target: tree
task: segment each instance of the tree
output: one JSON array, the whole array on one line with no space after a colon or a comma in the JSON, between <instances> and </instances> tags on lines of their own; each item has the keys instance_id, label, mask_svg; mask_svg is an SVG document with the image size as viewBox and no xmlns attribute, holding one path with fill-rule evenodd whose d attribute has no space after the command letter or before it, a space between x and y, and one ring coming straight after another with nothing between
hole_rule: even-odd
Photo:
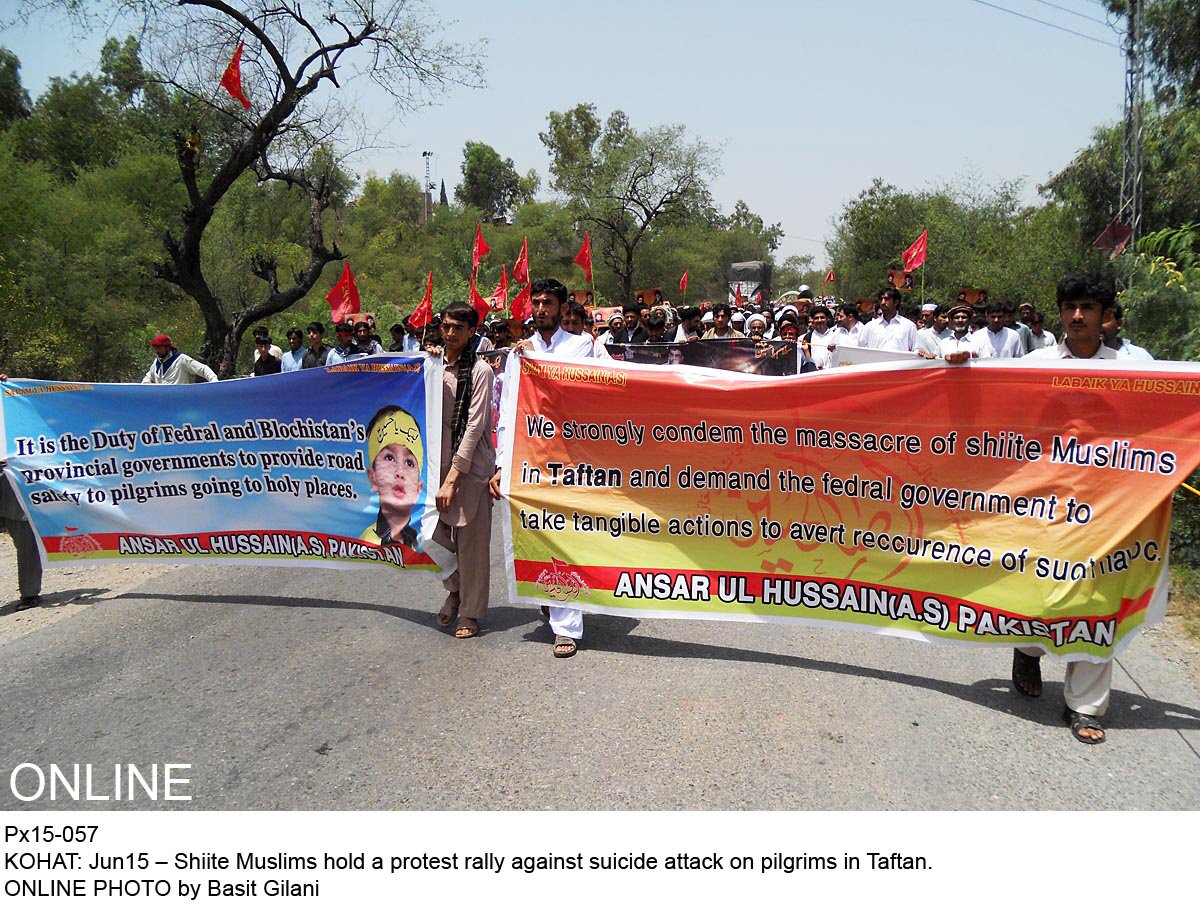
<instances>
[{"instance_id":1,"label":"tree","mask_svg":"<svg viewBox=\"0 0 1200 904\"><path fill-rule=\"evenodd\" d=\"M927 227L930 233L928 258L924 268L925 294L932 301L951 301L959 288L987 287L995 300L1030 301L1048 310L1052 305L1056 283L1063 273L1087 263L1090 249L1079 239L1077 223L1064 205L1050 204L1040 208L1026 208L1020 204L1021 184L1016 182L987 185L965 177L951 184L920 193L906 192L878 180L843 207L827 249L843 296L853 298L869 297L883 287L887 269L899 266L902 251Z\"/></svg>"},{"instance_id":2,"label":"tree","mask_svg":"<svg viewBox=\"0 0 1200 904\"><path fill-rule=\"evenodd\" d=\"M1171 108L1148 105L1144 130L1143 227L1148 233L1200 220L1200 108L1181 105ZM1096 130L1091 144L1078 153L1071 162L1039 189L1046 196L1066 204L1078 218L1081 239L1090 242L1096 238L1115 214L1119 195L1122 153L1122 129L1120 125L1107 125Z\"/></svg>"},{"instance_id":3,"label":"tree","mask_svg":"<svg viewBox=\"0 0 1200 904\"><path fill-rule=\"evenodd\" d=\"M1157 87L1159 99L1168 102L1181 98L1191 103L1200 92L1200 4L1193 0L1148 0L1144 4L1144 25L1148 44L1152 76ZM1129 0L1105 0L1104 4L1114 17L1127 17L1129 12Z\"/></svg>"},{"instance_id":4,"label":"tree","mask_svg":"<svg viewBox=\"0 0 1200 904\"><path fill-rule=\"evenodd\" d=\"M539 186L539 179L535 171L531 170L523 177L518 174L511 158L503 158L489 145L481 142L469 141L464 145L461 169L463 180L455 189L456 200L480 209L488 219L504 219L511 209L532 199Z\"/></svg>"},{"instance_id":5,"label":"tree","mask_svg":"<svg viewBox=\"0 0 1200 904\"><path fill-rule=\"evenodd\" d=\"M552 187L566 197L581 226L592 233L594 246L617 277L621 300L628 300L632 295L639 248L656 231L671 225L685 225L713 217L709 182L719 171L717 152L700 140L689 141L682 125L659 126L642 132L634 130L622 110L613 111L602 127L592 104L580 104L568 111L549 113L547 130L538 136L551 154Z\"/></svg>"},{"instance_id":6,"label":"tree","mask_svg":"<svg viewBox=\"0 0 1200 904\"><path fill-rule=\"evenodd\" d=\"M248 0L237 7L221 0L125 0L123 5L145 15L156 78L230 126L214 145L200 129L199 116L179 123L173 135L175 154L187 201L174 228L163 238L167 256L155 268L157 275L190 297L200 310L205 326L201 354L224 377L234 373L242 335L255 323L295 304L316 285L328 263L345 257L336 245L325 242L325 214L350 187L332 148L350 132L349 117L333 103L344 83L357 75L366 76L389 93L401 111L412 111L452 83L478 83L478 69L465 49L432 40L433 27L414 2L377 3L373 0L334 0L322 5L320 18L308 16L296 0ZM267 247L250 257L249 270L260 282L260 295L236 307L219 296L206 271L205 234L229 193L248 174L261 183L279 183L303 199L306 210L305 260L290 266ZM252 106L247 111L223 93L208 101L238 42L243 40L242 75ZM63 0L71 8L85 8L86 4Z\"/></svg>"},{"instance_id":7,"label":"tree","mask_svg":"<svg viewBox=\"0 0 1200 904\"><path fill-rule=\"evenodd\" d=\"M21 84L19 72L20 62L16 55L5 48L0 47L0 129L7 127L13 121L28 116L30 111L30 99L28 93Z\"/></svg>"}]
</instances>

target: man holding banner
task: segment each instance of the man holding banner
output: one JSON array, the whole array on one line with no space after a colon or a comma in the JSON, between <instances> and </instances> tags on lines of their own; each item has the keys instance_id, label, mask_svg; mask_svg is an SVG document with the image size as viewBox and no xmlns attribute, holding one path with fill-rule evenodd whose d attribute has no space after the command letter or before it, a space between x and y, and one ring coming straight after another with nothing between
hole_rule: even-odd
<instances>
[{"instance_id":1,"label":"man holding banner","mask_svg":"<svg viewBox=\"0 0 1200 904\"><path fill-rule=\"evenodd\" d=\"M1063 340L1056 346L1035 350L1026 357L1031 360L1075 359L1116 360L1118 354L1102 342L1102 325L1115 302L1115 288L1110 278L1090 277L1084 274L1070 274L1057 287L1057 303L1064 330ZM1103 662L1073 661L1067 664L1064 685L1065 710L1064 717L1074 737L1084 744L1103 744L1106 735L1099 719L1107 712L1112 682L1112 659ZM1046 652L1042 647L1014 648L1012 679L1017 690L1025 696L1038 697L1042 690L1039 658Z\"/></svg>"},{"instance_id":2,"label":"man holding banner","mask_svg":"<svg viewBox=\"0 0 1200 904\"><path fill-rule=\"evenodd\" d=\"M863 347L908 352L915 352L917 348L917 331L913 322L897 313L902 296L896 288L887 288L879 292L877 296L881 316L862 328L858 344Z\"/></svg>"},{"instance_id":3,"label":"man holding banner","mask_svg":"<svg viewBox=\"0 0 1200 904\"><path fill-rule=\"evenodd\" d=\"M479 634L479 620L486 614L489 602L490 576L491 501L486 487L495 469L495 451L491 437L493 373L489 364L477 355L472 343L479 317L477 309L463 302L454 302L443 311L441 326L444 342L441 476L442 484L435 498L440 519L433 539L456 554L457 571L443 582L449 594L437 620L445 628L457 617L456 638L467 639Z\"/></svg>"},{"instance_id":4,"label":"man holding banner","mask_svg":"<svg viewBox=\"0 0 1200 904\"><path fill-rule=\"evenodd\" d=\"M504 385L509 391L502 401L505 411L515 407L521 356L524 349L567 358L591 358L595 356L592 340L585 335L575 336L561 329L561 316L567 301L568 289L557 280L549 278L536 281L531 286L531 303L535 325L533 336L517 344L507 362ZM579 610L551 605L547 607L550 625L555 637L554 654L555 658L567 658L574 655L583 633L583 613ZM498 461L505 461L507 447L513 441L506 429L507 417L502 415L497 435ZM501 469L497 468L489 484L491 495L497 499L503 498L501 487Z\"/></svg>"}]
</instances>

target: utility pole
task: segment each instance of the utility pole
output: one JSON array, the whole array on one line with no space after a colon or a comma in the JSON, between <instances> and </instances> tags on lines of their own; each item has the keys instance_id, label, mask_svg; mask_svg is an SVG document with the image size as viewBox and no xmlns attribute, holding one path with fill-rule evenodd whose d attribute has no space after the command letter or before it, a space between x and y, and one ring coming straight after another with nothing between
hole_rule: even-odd
<instances>
[{"instance_id":1,"label":"utility pole","mask_svg":"<svg viewBox=\"0 0 1200 904\"><path fill-rule=\"evenodd\" d=\"M1141 236L1143 196L1144 98L1144 0L1129 0L1128 21L1125 43L1126 66L1122 158L1122 174L1117 219L1132 230L1129 243L1134 245Z\"/></svg>"},{"instance_id":2,"label":"utility pole","mask_svg":"<svg viewBox=\"0 0 1200 904\"><path fill-rule=\"evenodd\" d=\"M425 176L422 195L422 225L427 224L431 217L431 192L432 188L431 177L431 158L434 156L432 151L422 151L422 155L425 165Z\"/></svg>"}]
</instances>

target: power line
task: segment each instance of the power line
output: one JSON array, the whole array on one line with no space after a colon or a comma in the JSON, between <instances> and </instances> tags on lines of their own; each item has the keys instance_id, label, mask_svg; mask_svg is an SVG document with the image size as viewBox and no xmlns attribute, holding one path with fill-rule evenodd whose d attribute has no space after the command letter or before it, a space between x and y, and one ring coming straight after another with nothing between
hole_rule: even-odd
<instances>
[{"instance_id":1,"label":"power line","mask_svg":"<svg viewBox=\"0 0 1200 904\"><path fill-rule=\"evenodd\" d=\"M1119 45L1031 16L984 0L972 0L972 2L982 5L1061 31L1083 38L1090 41L1120 50Z\"/></svg>"},{"instance_id":2,"label":"power line","mask_svg":"<svg viewBox=\"0 0 1200 904\"><path fill-rule=\"evenodd\" d=\"M1108 27L1110 23L1106 20L1102 20L1063 6L1053 3L1048 0L1035 0L1033 1L1055 9L1087 20Z\"/></svg>"}]
</instances>

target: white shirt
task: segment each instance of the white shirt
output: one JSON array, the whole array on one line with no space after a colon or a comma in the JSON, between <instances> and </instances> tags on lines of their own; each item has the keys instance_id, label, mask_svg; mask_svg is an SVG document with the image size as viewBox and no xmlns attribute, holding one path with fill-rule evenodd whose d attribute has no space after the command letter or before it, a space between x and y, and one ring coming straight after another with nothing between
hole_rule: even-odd
<instances>
[{"instance_id":1,"label":"white shirt","mask_svg":"<svg viewBox=\"0 0 1200 904\"><path fill-rule=\"evenodd\" d=\"M1053 346L1035 350L1028 355L1023 356L1027 359L1045 360L1050 359L1074 359L1078 357L1070 352L1064 337L1064 340ZM1108 360L1114 360L1119 357L1118 353L1101 342L1097 351L1089 360L1103 359Z\"/></svg>"},{"instance_id":2,"label":"white shirt","mask_svg":"<svg viewBox=\"0 0 1200 904\"><path fill-rule=\"evenodd\" d=\"M1121 340L1121 347L1115 350L1119 357L1129 358L1139 360L1154 360L1153 356L1143 348L1132 343L1122 337Z\"/></svg>"},{"instance_id":3,"label":"white shirt","mask_svg":"<svg viewBox=\"0 0 1200 904\"><path fill-rule=\"evenodd\" d=\"M1044 329L1040 337L1036 334L1031 333L1033 344L1032 350L1051 347L1057 345L1057 341L1053 333Z\"/></svg>"},{"instance_id":4,"label":"white shirt","mask_svg":"<svg viewBox=\"0 0 1200 904\"><path fill-rule=\"evenodd\" d=\"M586 334L575 335L567 332L559 327L548 343L543 339L541 333L536 330L529 339L533 351L565 358L595 358L595 349L593 339ZM497 446L497 468L507 453L506 406L510 404L515 406L515 393L517 389L521 356L511 352L507 357L504 374L500 422L496 430Z\"/></svg>"},{"instance_id":5,"label":"white shirt","mask_svg":"<svg viewBox=\"0 0 1200 904\"><path fill-rule=\"evenodd\" d=\"M194 382L194 377L206 382L217 382L219 377L206 365L182 353L177 353L172 357L168 357L169 364L164 368L160 359L156 357L141 383L172 385L187 384Z\"/></svg>"},{"instance_id":6,"label":"white shirt","mask_svg":"<svg viewBox=\"0 0 1200 904\"><path fill-rule=\"evenodd\" d=\"M698 340L701 334L699 331L688 333L681 324L677 329L673 341L677 343L686 342L694 335Z\"/></svg>"},{"instance_id":7,"label":"white shirt","mask_svg":"<svg viewBox=\"0 0 1200 904\"><path fill-rule=\"evenodd\" d=\"M940 344L942 340L953 336L953 332L948 328L940 332L931 327L926 327L917 331L917 337L918 347L935 356L940 354Z\"/></svg>"},{"instance_id":8,"label":"white shirt","mask_svg":"<svg viewBox=\"0 0 1200 904\"><path fill-rule=\"evenodd\" d=\"M365 353L361 351L355 352L349 352L349 345L345 350L339 346L330 346L326 360L326 366L330 366L344 363L357 358L366 357Z\"/></svg>"},{"instance_id":9,"label":"white shirt","mask_svg":"<svg viewBox=\"0 0 1200 904\"><path fill-rule=\"evenodd\" d=\"M997 331L993 331L989 328L980 329L972 335L976 352L980 358L1019 358L1025 354L1024 344L1019 333L1009 328L1003 326Z\"/></svg>"},{"instance_id":10,"label":"white shirt","mask_svg":"<svg viewBox=\"0 0 1200 904\"><path fill-rule=\"evenodd\" d=\"M913 322L897 314L890 322L881 316L863 327L859 337L860 347L913 352L917 350L917 330Z\"/></svg>"},{"instance_id":11,"label":"white shirt","mask_svg":"<svg viewBox=\"0 0 1200 904\"><path fill-rule=\"evenodd\" d=\"M976 350L972 336L969 332L964 334L961 339L957 338L951 330L950 336L940 341L938 353L940 357L944 358L948 355L963 352L971 352L973 357Z\"/></svg>"},{"instance_id":12,"label":"white shirt","mask_svg":"<svg viewBox=\"0 0 1200 904\"><path fill-rule=\"evenodd\" d=\"M837 347L838 343L834 329L828 329L822 334L813 329L810 340L810 349L811 359L819 369L826 369L831 365L832 355L829 350L830 345Z\"/></svg>"},{"instance_id":13,"label":"white shirt","mask_svg":"<svg viewBox=\"0 0 1200 904\"><path fill-rule=\"evenodd\" d=\"M833 342L838 346L848 346L857 347L859 343L861 328L857 323L853 328L847 329L840 325L833 327L830 331L834 337Z\"/></svg>"}]
</instances>

